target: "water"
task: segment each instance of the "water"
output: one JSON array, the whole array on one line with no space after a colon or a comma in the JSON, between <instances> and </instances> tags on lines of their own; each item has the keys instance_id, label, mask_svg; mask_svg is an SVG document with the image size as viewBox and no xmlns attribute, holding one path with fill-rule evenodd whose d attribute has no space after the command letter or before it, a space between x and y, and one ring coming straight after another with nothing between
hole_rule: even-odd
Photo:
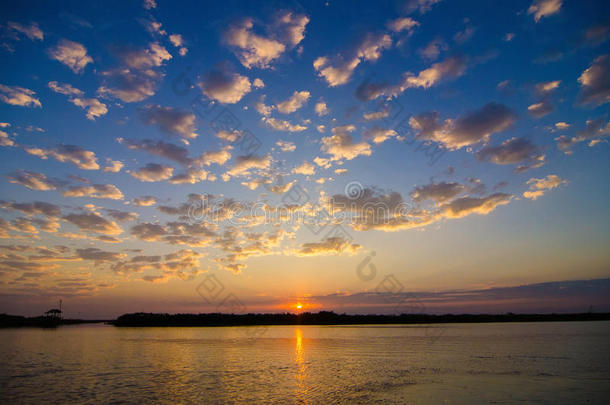
<instances>
[{"instance_id":1,"label":"water","mask_svg":"<svg viewBox=\"0 0 610 405\"><path fill-rule=\"evenodd\" d=\"M570 322L566 323L525 323L436 325L428 328L416 326L299 326L200 328L117 328L105 325L85 325L64 327L54 330L32 329L0 329L0 403L9 403L217 403L398 403L403 404L544 403L549 404L610 403L610 322Z\"/></svg>"}]
</instances>

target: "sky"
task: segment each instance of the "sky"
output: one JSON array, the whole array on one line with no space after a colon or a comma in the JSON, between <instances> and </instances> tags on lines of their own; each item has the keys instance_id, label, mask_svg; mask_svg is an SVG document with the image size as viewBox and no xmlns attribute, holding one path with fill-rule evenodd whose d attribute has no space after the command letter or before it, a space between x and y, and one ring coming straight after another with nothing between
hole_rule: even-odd
<instances>
[{"instance_id":1,"label":"sky","mask_svg":"<svg viewBox=\"0 0 610 405\"><path fill-rule=\"evenodd\" d=\"M503 2L420 0L368 2L318 1L211 2L147 0L143 2L4 1L0 11L0 312L36 316L61 302L67 317L109 318L128 312L265 312L333 310L347 313L572 312L610 309L610 153L610 3L603 1L528 0Z\"/></svg>"}]
</instances>

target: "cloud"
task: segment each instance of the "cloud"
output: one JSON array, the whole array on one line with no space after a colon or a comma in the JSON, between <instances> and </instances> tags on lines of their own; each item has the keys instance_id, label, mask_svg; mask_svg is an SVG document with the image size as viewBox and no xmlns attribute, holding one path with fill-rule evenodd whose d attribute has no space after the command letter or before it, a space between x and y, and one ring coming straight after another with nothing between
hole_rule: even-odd
<instances>
[{"instance_id":1,"label":"cloud","mask_svg":"<svg viewBox=\"0 0 610 405\"><path fill-rule=\"evenodd\" d=\"M363 82L356 90L356 96L362 100L372 100L381 97L393 98L399 95L409 88L420 88L427 89L449 79L454 79L463 75L467 66L465 57L451 57L441 62L435 63L428 68L421 71L416 75L410 72L404 73L400 81L396 84Z\"/></svg>"},{"instance_id":2,"label":"cloud","mask_svg":"<svg viewBox=\"0 0 610 405\"><path fill-rule=\"evenodd\" d=\"M52 149L32 148L25 148L25 151L30 154L37 156L43 159L53 158L63 163L71 163L83 170L98 170L100 167L97 161L97 158L94 152L86 150L74 145L60 145Z\"/></svg>"},{"instance_id":3,"label":"cloud","mask_svg":"<svg viewBox=\"0 0 610 405\"><path fill-rule=\"evenodd\" d=\"M133 226L130 231L131 235L139 239L150 242L163 241L173 244L195 246L203 247L208 245L215 234L205 224L199 223L192 224L181 222L169 222L164 226L154 223L143 223Z\"/></svg>"},{"instance_id":4,"label":"cloud","mask_svg":"<svg viewBox=\"0 0 610 405\"><path fill-rule=\"evenodd\" d=\"M542 17L547 17L556 13L559 12L562 5L562 0L534 0L528 9L528 14L534 14L534 19L537 23Z\"/></svg>"},{"instance_id":5,"label":"cloud","mask_svg":"<svg viewBox=\"0 0 610 405\"><path fill-rule=\"evenodd\" d=\"M389 109L385 109L380 111L375 111L363 114L363 119L366 121L370 121L383 119L388 117L390 113Z\"/></svg>"},{"instance_id":6,"label":"cloud","mask_svg":"<svg viewBox=\"0 0 610 405\"><path fill-rule=\"evenodd\" d=\"M268 118L263 117L261 120L274 130L292 132L300 132L306 130L307 126L302 125L298 124L293 124L289 121L278 119L272 117Z\"/></svg>"},{"instance_id":7,"label":"cloud","mask_svg":"<svg viewBox=\"0 0 610 405\"><path fill-rule=\"evenodd\" d=\"M204 94L210 98L225 104L234 104L240 101L245 95L251 91L251 83L247 77L232 72L228 64L224 63L207 74L203 81L198 83Z\"/></svg>"},{"instance_id":8,"label":"cloud","mask_svg":"<svg viewBox=\"0 0 610 405\"><path fill-rule=\"evenodd\" d=\"M144 0L143 2L143 6L146 10L150 10L156 8L157 6L156 1L154 0Z\"/></svg>"},{"instance_id":9,"label":"cloud","mask_svg":"<svg viewBox=\"0 0 610 405\"><path fill-rule=\"evenodd\" d=\"M394 32L401 32L406 30L409 31L415 27L420 26L419 22L416 21L411 18L407 17L403 17L390 21L387 25L390 30Z\"/></svg>"},{"instance_id":10,"label":"cloud","mask_svg":"<svg viewBox=\"0 0 610 405\"><path fill-rule=\"evenodd\" d=\"M156 141L148 139L136 140L118 138L118 143L124 143L129 149L145 151L151 154L163 157L170 160L177 162L183 165L188 165L192 163L192 159L188 155L188 151L186 148L170 143L162 141Z\"/></svg>"},{"instance_id":11,"label":"cloud","mask_svg":"<svg viewBox=\"0 0 610 405\"><path fill-rule=\"evenodd\" d=\"M84 95L83 91L72 86L73 85L63 83L59 83L55 81L48 82L48 87L55 92L61 94L68 96L80 96Z\"/></svg>"},{"instance_id":12,"label":"cloud","mask_svg":"<svg viewBox=\"0 0 610 405\"><path fill-rule=\"evenodd\" d=\"M284 101L277 104L276 109L280 112L284 114L288 114L296 111L302 107L306 103L310 97L310 93L307 91L295 91L292 96L288 99Z\"/></svg>"},{"instance_id":13,"label":"cloud","mask_svg":"<svg viewBox=\"0 0 610 405\"><path fill-rule=\"evenodd\" d=\"M265 95L261 95L259 99L255 104L255 108L258 113L265 117L266 117L270 116L274 108L274 106L269 106L264 103L265 99Z\"/></svg>"},{"instance_id":14,"label":"cloud","mask_svg":"<svg viewBox=\"0 0 610 405\"><path fill-rule=\"evenodd\" d=\"M105 212L114 219L120 222L128 222L136 220L139 216L139 214L134 212L127 212L119 210L113 209L105 209Z\"/></svg>"},{"instance_id":15,"label":"cloud","mask_svg":"<svg viewBox=\"0 0 610 405\"><path fill-rule=\"evenodd\" d=\"M149 163L143 167L129 173L131 176L143 182L156 182L168 179L173 175L173 167L158 164L154 163Z\"/></svg>"},{"instance_id":16,"label":"cloud","mask_svg":"<svg viewBox=\"0 0 610 405\"><path fill-rule=\"evenodd\" d=\"M152 42L147 49L123 49L119 51L119 56L124 64L131 69L142 71L146 71L149 69L162 66L165 61L172 59L171 54L161 45L157 42Z\"/></svg>"},{"instance_id":17,"label":"cloud","mask_svg":"<svg viewBox=\"0 0 610 405\"><path fill-rule=\"evenodd\" d=\"M269 155L260 156L252 155L246 155L242 156L237 156L235 165L226 174L234 177L245 176L249 175L252 169L268 169L271 163L271 159Z\"/></svg>"},{"instance_id":18,"label":"cloud","mask_svg":"<svg viewBox=\"0 0 610 405\"><path fill-rule=\"evenodd\" d=\"M317 115L320 116L328 115L329 114L329 110L326 103L322 100L315 104L315 106L314 109Z\"/></svg>"},{"instance_id":19,"label":"cloud","mask_svg":"<svg viewBox=\"0 0 610 405\"><path fill-rule=\"evenodd\" d=\"M6 25L11 30L13 30L25 35L31 40L38 40L42 41L44 38L44 33L39 27L38 23L32 21L28 27L19 23L9 21Z\"/></svg>"},{"instance_id":20,"label":"cloud","mask_svg":"<svg viewBox=\"0 0 610 405\"><path fill-rule=\"evenodd\" d=\"M48 178L45 174L41 173L34 172L22 170L18 170L11 173L8 177L10 183L16 184L20 184L30 189L35 190L39 190L44 191L57 189L61 185L58 181Z\"/></svg>"},{"instance_id":21,"label":"cloud","mask_svg":"<svg viewBox=\"0 0 610 405\"><path fill-rule=\"evenodd\" d=\"M488 196L479 198L470 196L458 198L444 205L443 208L442 215L446 218L461 218L473 214L485 215L489 213L499 206L508 204L513 196L505 193L495 193Z\"/></svg>"},{"instance_id":22,"label":"cloud","mask_svg":"<svg viewBox=\"0 0 610 405\"><path fill-rule=\"evenodd\" d=\"M515 137L504 141L501 145L495 146L487 145L476 153L476 157L482 161L489 161L493 163L502 165L509 164L515 164L521 162L527 162L526 165L519 166L518 171L520 172L530 168L537 168L542 166L545 162L545 156L539 148L533 144L528 139Z\"/></svg>"},{"instance_id":23,"label":"cloud","mask_svg":"<svg viewBox=\"0 0 610 405\"><path fill-rule=\"evenodd\" d=\"M542 82L535 85L535 89L538 94L544 95L552 92L558 88L561 82L562 81L558 80L556 81Z\"/></svg>"},{"instance_id":24,"label":"cloud","mask_svg":"<svg viewBox=\"0 0 610 405\"><path fill-rule=\"evenodd\" d=\"M376 126L364 132L364 138L372 140L373 143L378 144L382 143L387 140L398 135L395 130L382 128L378 126Z\"/></svg>"},{"instance_id":25,"label":"cloud","mask_svg":"<svg viewBox=\"0 0 610 405\"><path fill-rule=\"evenodd\" d=\"M276 143L277 146L279 147L281 151L286 152L291 152L295 150L296 150L296 146L294 143L286 141L280 140L279 139Z\"/></svg>"},{"instance_id":26,"label":"cloud","mask_svg":"<svg viewBox=\"0 0 610 405\"><path fill-rule=\"evenodd\" d=\"M102 96L106 97L110 96L115 97L125 102L139 102L155 94L156 83L159 76L150 70L147 74L142 74L138 72L134 72L128 69L117 69L108 71L102 73L102 75L110 80L110 87L106 86L102 86L98 88L98 93Z\"/></svg>"},{"instance_id":27,"label":"cloud","mask_svg":"<svg viewBox=\"0 0 610 405\"><path fill-rule=\"evenodd\" d=\"M49 49L48 53L51 58L58 61L67 66L76 74L80 73L85 69L86 65L93 62L93 60L87 53L87 49L82 44L72 41L64 39L61 39L55 47Z\"/></svg>"},{"instance_id":28,"label":"cloud","mask_svg":"<svg viewBox=\"0 0 610 405\"><path fill-rule=\"evenodd\" d=\"M291 171L296 174L307 175L314 175L315 173L315 166L308 162L303 162L302 164L296 167Z\"/></svg>"},{"instance_id":29,"label":"cloud","mask_svg":"<svg viewBox=\"0 0 610 405\"><path fill-rule=\"evenodd\" d=\"M564 135L563 135L554 139L558 142L558 148L566 154L571 154L572 152L571 148L574 144L585 141L589 141L589 146L593 146L599 142L600 140L610 136L610 122L606 122L605 118L601 117L593 120L588 120L587 119L585 129L578 131L577 136L570 138Z\"/></svg>"},{"instance_id":30,"label":"cloud","mask_svg":"<svg viewBox=\"0 0 610 405\"><path fill-rule=\"evenodd\" d=\"M104 84L98 88L98 94L105 97L114 97L126 102L136 102L141 101L155 94L157 83L163 78L163 74L154 69L161 67L165 61L170 60L172 57L167 50L156 42L152 42L147 49L121 49L117 51L117 55L122 63L121 67L102 72L102 76L106 79Z\"/></svg>"},{"instance_id":31,"label":"cloud","mask_svg":"<svg viewBox=\"0 0 610 405\"><path fill-rule=\"evenodd\" d=\"M188 52L188 47L187 49L184 45L184 41L183 37L179 34L172 34L168 37L170 41L174 46L179 48L179 53L181 56L185 56Z\"/></svg>"},{"instance_id":32,"label":"cloud","mask_svg":"<svg viewBox=\"0 0 610 405\"><path fill-rule=\"evenodd\" d=\"M230 150L232 150L232 145L228 145L217 151L208 151L203 153L199 157L194 160L197 164L203 166L203 165L208 166L212 164L224 165L232 157Z\"/></svg>"},{"instance_id":33,"label":"cloud","mask_svg":"<svg viewBox=\"0 0 610 405\"><path fill-rule=\"evenodd\" d=\"M277 14L272 24L266 28L270 35L267 37L254 33L254 21L250 17L229 26L223 37L225 42L232 47L235 54L245 68L256 67L266 69L287 50L299 44L304 37L305 28L310 19L306 16L289 12L282 12Z\"/></svg>"},{"instance_id":34,"label":"cloud","mask_svg":"<svg viewBox=\"0 0 610 405\"><path fill-rule=\"evenodd\" d=\"M8 133L5 132L0 130L0 146L15 146L15 141L10 138Z\"/></svg>"},{"instance_id":35,"label":"cloud","mask_svg":"<svg viewBox=\"0 0 610 405\"><path fill-rule=\"evenodd\" d=\"M450 149L459 149L465 146L473 145L480 142L487 142L492 134L508 129L516 120L516 114L506 106L491 102L479 109L468 113L454 120L447 119L444 123L438 123L438 112L426 113L411 117L409 121L410 127L417 131L417 136L422 139L435 141L440 143Z\"/></svg>"},{"instance_id":36,"label":"cloud","mask_svg":"<svg viewBox=\"0 0 610 405\"><path fill-rule=\"evenodd\" d=\"M105 262L113 262L121 259L127 256L125 254L116 252L104 251L98 248L88 247L90 248L79 248L75 249L76 256L84 260L90 260L98 263Z\"/></svg>"},{"instance_id":37,"label":"cloud","mask_svg":"<svg viewBox=\"0 0 610 405\"><path fill-rule=\"evenodd\" d=\"M41 101L33 96L37 93L29 89L16 86L7 86L0 83L0 99L5 103L12 105L27 107L42 107Z\"/></svg>"},{"instance_id":38,"label":"cloud","mask_svg":"<svg viewBox=\"0 0 610 405\"><path fill-rule=\"evenodd\" d=\"M294 252L297 256L311 256L334 255L342 253L354 254L362 247L340 237L329 237L319 242L315 242L305 243L301 245L300 249Z\"/></svg>"},{"instance_id":39,"label":"cloud","mask_svg":"<svg viewBox=\"0 0 610 405\"><path fill-rule=\"evenodd\" d=\"M169 36L169 38L170 42L176 47L180 47L182 46L184 42L182 36L179 34L173 34Z\"/></svg>"},{"instance_id":40,"label":"cloud","mask_svg":"<svg viewBox=\"0 0 610 405\"><path fill-rule=\"evenodd\" d=\"M231 152L232 146L228 145L217 151L207 151L203 153L198 157L194 158L190 158L186 148L162 141L144 140L138 141L120 138L119 141L126 144L131 149L140 150L175 161L186 166L192 165L203 166L209 166L212 164L224 165L231 157Z\"/></svg>"},{"instance_id":41,"label":"cloud","mask_svg":"<svg viewBox=\"0 0 610 405\"><path fill-rule=\"evenodd\" d=\"M64 220L73 224L83 231L96 233L106 235L117 235L123 232L121 228L114 222L106 219L97 213L93 212L88 213L78 214L70 214L63 217Z\"/></svg>"},{"instance_id":42,"label":"cloud","mask_svg":"<svg viewBox=\"0 0 610 405\"><path fill-rule=\"evenodd\" d=\"M62 84L55 81L48 82L48 87L55 92L68 96L70 102L79 107L87 110L87 119L94 120L98 117L104 115L108 112L107 106L94 98L81 98L84 94L81 90L74 87L69 84Z\"/></svg>"},{"instance_id":43,"label":"cloud","mask_svg":"<svg viewBox=\"0 0 610 405\"><path fill-rule=\"evenodd\" d=\"M322 138L321 141L322 145L321 150L331 156L330 160L334 161L343 159L350 160L360 155L367 156L371 156L371 146L366 142L354 142L350 134L356 128L352 125L345 125L333 128L332 129L332 136Z\"/></svg>"},{"instance_id":44,"label":"cloud","mask_svg":"<svg viewBox=\"0 0 610 405\"><path fill-rule=\"evenodd\" d=\"M303 14L297 14L287 11L282 11L277 16L274 22L274 27L277 31L277 34L281 41L285 43L292 48L299 44L304 39L306 26L310 20L309 17Z\"/></svg>"},{"instance_id":45,"label":"cloud","mask_svg":"<svg viewBox=\"0 0 610 405\"><path fill-rule=\"evenodd\" d=\"M120 161L116 161L109 158L107 158L106 161L107 166L102 168L102 171L107 172L114 173L118 173L124 166L124 164Z\"/></svg>"},{"instance_id":46,"label":"cloud","mask_svg":"<svg viewBox=\"0 0 610 405\"><path fill-rule=\"evenodd\" d=\"M236 130L232 131L231 131L220 130L215 133L216 137L224 141L229 142L234 142L238 140L242 135L241 132Z\"/></svg>"},{"instance_id":47,"label":"cloud","mask_svg":"<svg viewBox=\"0 0 610 405\"><path fill-rule=\"evenodd\" d=\"M375 61L380 58L382 51L391 47L392 43L391 37L387 34L372 34L368 33L355 49L348 52L349 56L344 57L341 53L332 58L326 56L320 57L314 61L313 66L319 76L325 79L330 87L333 87L347 83L357 66L364 61Z\"/></svg>"},{"instance_id":48,"label":"cloud","mask_svg":"<svg viewBox=\"0 0 610 405\"><path fill-rule=\"evenodd\" d=\"M269 68L271 63L281 55L285 51L286 46L277 40L263 37L252 32L253 26L253 20L248 18L240 23L233 24L226 33L224 37L225 41L231 46L235 47L235 53L237 57L244 66L249 69L253 67L265 68Z\"/></svg>"},{"instance_id":49,"label":"cloud","mask_svg":"<svg viewBox=\"0 0 610 405\"><path fill-rule=\"evenodd\" d=\"M104 115L108 112L107 106L98 100L94 98L76 98L69 100L77 106L87 110L87 114L86 115L89 120L94 120L98 117Z\"/></svg>"},{"instance_id":50,"label":"cloud","mask_svg":"<svg viewBox=\"0 0 610 405\"><path fill-rule=\"evenodd\" d=\"M193 139L197 137L195 125L195 115L189 112L170 107L163 107L159 105L147 105L141 109L140 112L143 122L149 125L157 125L163 131L169 134L188 139Z\"/></svg>"},{"instance_id":51,"label":"cloud","mask_svg":"<svg viewBox=\"0 0 610 405\"><path fill-rule=\"evenodd\" d=\"M594 105L601 105L610 101L610 55L606 54L598 57L594 60L590 67L585 70L578 79L581 86L577 99L580 104L585 105L591 104Z\"/></svg>"},{"instance_id":52,"label":"cloud","mask_svg":"<svg viewBox=\"0 0 610 405\"><path fill-rule=\"evenodd\" d=\"M463 44L472 38L476 30L476 28L472 26L466 26L463 31L458 31L453 37L454 42L458 44Z\"/></svg>"},{"instance_id":53,"label":"cloud","mask_svg":"<svg viewBox=\"0 0 610 405\"><path fill-rule=\"evenodd\" d=\"M440 182L438 183L432 183L425 185L416 187L411 193L411 197L415 202L432 201L437 204L442 204L454 198L460 194L466 191L466 187L456 182Z\"/></svg>"},{"instance_id":54,"label":"cloud","mask_svg":"<svg viewBox=\"0 0 610 405\"><path fill-rule=\"evenodd\" d=\"M529 190L524 192L523 195L526 198L534 200L544 195L546 191L556 188L563 184L567 184L567 181L562 179L556 175L549 175L544 178L540 179L536 178L531 178L525 183L529 185Z\"/></svg>"},{"instance_id":55,"label":"cloud","mask_svg":"<svg viewBox=\"0 0 610 405\"><path fill-rule=\"evenodd\" d=\"M420 14L424 14L431 10L431 9L435 4L440 3L441 0L408 0L404 2L404 11L409 14L417 11Z\"/></svg>"},{"instance_id":56,"label":"cloud","mask_svg":"<svg viewBox=\"0 0 610 405\"><path fill-rule=\"evenodd\" d=\"M156 198L152 196L141 196L143 197L138 197L133 199L133 204L136 206L151 206L156 204L157 202Z\"/></svg>"},{"instance_id":57,"label":"cloud","mask_svg":"<svg viewBox=\"0 0 610 405\"><path fill-rule=\"evenodd\" d=\"M31 203L20 203L12 202L0 201L0 205L3 209L7 209L21 212L29 216L36 215L44 215L48 217L59 217L61 214L61 210L60 206L46 202L40 201L35 201Z\"/></svg>"},{"instance_id":58,"label":"cloud","mask_svg":"<svg viewBox=\"0 0 610 405\"><path fill-rule=\"evenodd\" d=\"M541 118L547 115L553 111L553 107L549 100L546 99L542 101L528 106L528 112L536 118Z\"/></svg>"},{"instance_id":59,"label":"cloud","mask_svg":"<svg viewBox=\"0 0 610 405\"><path fill-rule=\"evenodd\" d=\"M440 55L441 51L444 51L448 49L447 45L441 38L436 38L431 41L423 48L418 51L419 55L423 58L431 61L437 59Z\"/></svg>"},{"instance_id":60,"label":"cloud","mask_svg":"<svg viewBox=\"0 0 610 405\"><path fill-rule=\"evenodd\" d=\"M205 170L199 169L190 168L184 173L178 174L171 177L168 181L173 184L195 184L207 180L213 181L216 180L216 176L212 174Z\"/></svg>"},{"instance_id":61,"label":"cloud","mask_svg":"<svg viewBox=\"0 0 610 405\"><path fill-rule=\"evenodd\" d=\"M94 184L90 186L81 186L71 187L61 192L64 197L84 197L105 199L120 200L124 198L123 193L115 186L111 184Z\"/></svg>"}]
</instances>

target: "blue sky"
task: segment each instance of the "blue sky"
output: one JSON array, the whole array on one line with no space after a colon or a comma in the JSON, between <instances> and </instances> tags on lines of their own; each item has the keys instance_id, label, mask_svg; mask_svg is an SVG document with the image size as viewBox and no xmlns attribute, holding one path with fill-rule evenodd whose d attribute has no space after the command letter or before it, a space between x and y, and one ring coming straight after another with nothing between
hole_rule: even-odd
<instances>
[{"instance_id":1,"label":"blue sky","mask_svg":"<svg viewBox=\"0 0 610 405\"><path fill-rule=\"evenodd\" d=\"M180 2L179 6L162 1L84 4L77 2L5 2L1 7L0 52L4 55L0 83L0 221L0 301L6 312L36 314L61 297L85 314L108 316L163 303L168 310L217 310L220 303L200 296L199 284L216 275L248 310L292 310L297 301L312 309L345 305L332 296L353 297L351 310L390 311L382 281L391 274L409 291L431 297L446 291L474 290L608 277L609 174L610 16L608 3L553 0L494 2L417 0L382 2ZM373 258L378 272L370 281L359 277L356 270L366 257ZM358 307L358 296L376 290L379 306ZM558 310L579 310L582 301L567 297ZM121 302L106 311L100 303ZM233 125L221 120L230 115Z\"/></svg>"}]
</instances>

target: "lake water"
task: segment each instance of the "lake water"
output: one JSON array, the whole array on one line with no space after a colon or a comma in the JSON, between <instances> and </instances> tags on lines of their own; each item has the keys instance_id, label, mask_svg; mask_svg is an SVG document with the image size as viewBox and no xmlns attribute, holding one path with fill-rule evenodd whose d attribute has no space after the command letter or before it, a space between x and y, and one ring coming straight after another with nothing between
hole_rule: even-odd
<instances>
[{"instance_id":1,"label":"lake water","mask_svg":"<svg viewBox=\"0 0 610 405\"><path fill-rule=\"evenodd\" d=\"M485 403L610 404L610 322L571 322L567 323L452 324L427 326L290 326L205 328L117 328L105 325L80 325L48 330L28 328L0 330L0 403L225 403L255 403L300 404L339 403L461 404Z\"/></svg>"}]
</instances>

